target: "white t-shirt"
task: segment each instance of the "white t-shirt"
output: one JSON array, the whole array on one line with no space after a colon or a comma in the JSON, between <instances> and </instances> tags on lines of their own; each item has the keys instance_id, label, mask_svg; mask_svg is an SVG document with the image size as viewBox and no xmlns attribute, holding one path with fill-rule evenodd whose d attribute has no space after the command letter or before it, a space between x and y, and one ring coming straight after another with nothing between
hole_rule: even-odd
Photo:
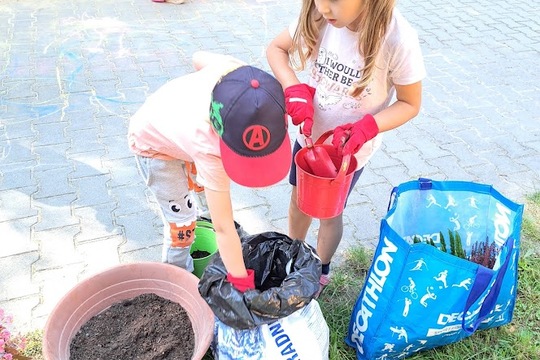
<instances>
[{"instance_id":1,"label":"white t-shirt","mask_svg":"<svg viewBox=\"0 0 540 360\"><path fill-rule=\"evenodd\" d=\"M219 144L219 137L212 127L209 119L211 96L214 86L222 76L244 64L244 63L230 56L224 56L222 60L208 65L198 71L169 81L148 97L144 104L131 118L128 133L128 141L131 151L138 155L168 160L178 159L195 163L197 170L197 182L206 188L218 191L228 191L230 187L230 179L224 170L221 158Z\"/></svg>"},{"instance_id":2,"label":"white t-shirt","mask_svg":"<svg viewBox=\"0 0 540 360\"><path fill-rule=\"evenodd\" d=\"M338 28L326 23L321 30L320 46L315 61L310 64L308 84L316 88L314 103L315 112L312 133L313 142L325 132L343 124L357 121L367 114L375 114L389 106L395 94L395 85L409 85L422 80L426 74L422 55L416 31L410 25L397 9L394 9L390 25L377 60L377 66L370 84L359 97L354 98L348 95L352 83L360 80L365 59L358 52L358 34L346 28ZM382 139L382 133L367 142L356 155L358 163L358 169L365 165L380 146ZM288 27L292 37L296 29L297 20ZM305 145L304 136L298 133L297 140L303 146Z\"/></svg>"}]
</instances>

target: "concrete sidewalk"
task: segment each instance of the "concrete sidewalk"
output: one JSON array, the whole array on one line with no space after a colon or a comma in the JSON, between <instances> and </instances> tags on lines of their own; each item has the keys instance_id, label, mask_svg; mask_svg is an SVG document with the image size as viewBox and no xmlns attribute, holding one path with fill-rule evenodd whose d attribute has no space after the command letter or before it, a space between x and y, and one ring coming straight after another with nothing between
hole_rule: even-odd
<instances>
[{"instance_id":1,"label":"concrete sidewalk","mask_svg":"<svg viewBox=\"0 0 540 360\"><path fill-rule=\"evenodd\" d=\"M11 313L22 331L42 327L56 302L81 279L116 264L145 260L159 261L161 248L161 223L151 199L139 177L125 138L128 120L144 99L166 81L191 70L190 57L196 49L227 53L268 70L264 47L298 15L300 1L266 0L188 1L181 6L147 0L55 0L33 1L3 0L0 5L0 270L0 307ZM416 2L405 0L397 4L419 33L429 76L424 82L423 110L416 119L385 135L384 147L375 155L354 191L345 212L346 228L337 261L345 249L360 244L373 248L378 238L379 222L386 210L391 187L419 177L475 181L490 184L511 199L522 203L526 195L540 190L540 115L539 86L540 12L537 3L526 0L430 1ZM234 186L233 193L236 219L250 233L274 230L286 233L290 187L285 181L271 188L254 190ZM316 235L314 226L309 239L312 245Z\"/></svg>"}]
</instances>

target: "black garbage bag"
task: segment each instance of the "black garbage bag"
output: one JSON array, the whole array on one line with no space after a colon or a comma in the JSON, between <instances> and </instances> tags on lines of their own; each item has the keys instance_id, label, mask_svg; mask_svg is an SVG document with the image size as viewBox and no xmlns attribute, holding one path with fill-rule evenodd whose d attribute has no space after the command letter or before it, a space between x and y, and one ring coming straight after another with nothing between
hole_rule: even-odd
<instances>
[{"instance_id":1,"label":"black garbage bag","mask_svg":"<svg viewBox=\"0 0 540 360\"><path fill-rule=\"evenodd\" d=\"M275 232L266 232L258 234L244 236L242 245L243 255L246 267L255 270L255 290L249 290L244 293L240 292L230 283L226 280L227 272L221 258L218 254L211 260L199 282L199 292L209 305L219 320L232 328L239 330L251 329L261 325L270 323L287 316L307 305L313 299L319 288L319 279L321 272L321 262L314 248L302 241L292 239L285 235Z\"/></svg>"}]
</instances>

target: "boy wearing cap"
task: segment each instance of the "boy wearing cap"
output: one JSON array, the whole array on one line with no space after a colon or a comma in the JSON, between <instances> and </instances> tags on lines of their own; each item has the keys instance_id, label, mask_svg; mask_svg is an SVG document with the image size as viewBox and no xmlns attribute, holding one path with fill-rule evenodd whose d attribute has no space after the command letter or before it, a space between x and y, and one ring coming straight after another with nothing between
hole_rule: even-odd
<instances>
[{"instance_id":1,"label":"boy wearing cap","mask_svg":"<svg viewBox=\"0 0 540 360\"><path fill-rule=\"evenodd\" d=\"M159 204L164 225L164 239L162 261L193 271L193 261L190 255L190 247L194 240L197 210L189 191L188 180L185 170L185 163L193 163L197 169L196 182L204 188L209 211L216 234L220 255L228 272L228 279L240 292L254 287L254 275L252 270L246 268L243 260L241 243L235 227L230 192L230 181L248 187L263 187L272 185L282 180L288 173L291 154L291 143L288 135L283 92L280 83L268 73L229 56L205 52L198 52L193 55L193 64L196 71L168 82L151 95L130 120L128 139L131 151L135 153L139 171Z\"/></svg>"}]
</instances>

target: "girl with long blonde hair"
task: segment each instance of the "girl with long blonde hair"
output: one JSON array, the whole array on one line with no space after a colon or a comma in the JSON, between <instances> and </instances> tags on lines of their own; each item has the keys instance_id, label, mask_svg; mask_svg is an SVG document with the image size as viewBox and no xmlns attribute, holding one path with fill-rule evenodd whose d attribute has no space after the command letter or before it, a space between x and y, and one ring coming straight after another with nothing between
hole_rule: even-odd
<instances>
[{"instance_id":1,"label":"girl with long blonde hair","mask_svg":"<svg viewBox=\"0 0 540 360\"><path fill-rule=\"evenodd\" d=\"M270 43L267 49L267 57L270 67L284 89L287 112L294 125L300 125L292 157L306 144L306 138L316 139L329 130L334 130L332 143L338 153L355 155L358 164L354 175L349 193L354 187L368 161L380 146L383 132L399 127L417 115L421 105L422 79L426 76L423 59L417 34L395 6L395 0L303 0L299 17ZM330 262L340 243L343 232L343 219L341 214L331 219L321 219L317 239L317 251L323 265L318 296L330 280ZM313 219L299 209L297 203L296 170L293 160L289 180L293 187L289 209L289 237L304 240ZM307 82L300 82L298 72L307 72Z\"/></svg>"}]
</instances>

